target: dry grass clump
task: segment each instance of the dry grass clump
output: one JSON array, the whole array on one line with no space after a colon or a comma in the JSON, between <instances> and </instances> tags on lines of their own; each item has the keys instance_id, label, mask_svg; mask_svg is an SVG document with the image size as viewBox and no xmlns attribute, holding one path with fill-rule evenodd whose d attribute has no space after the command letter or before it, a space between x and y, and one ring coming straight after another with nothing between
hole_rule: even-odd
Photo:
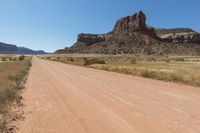
<instances>
[{"instance_id":1,"label":"dry grass clump","mask_svg":"<svg viewBox=\"0 0 200 133\"><path fill-rule=\"evenodd\" d=\"M0 132L5 133L9 131L9 130L13 130L15 128L13 126L9 127L10 122L19 118L21 115L19 112L13 111L13 107L14 108L22 103L21 102L20 90L22 86L22 84L21 84L31 65L30 60L24 60L20 61L17 61L0 63Z\"/></svg>"},{"instance_id":2,"label":"dry grass clump","mask_svg":"<svg viewBox=\"0 0 200 133\"><path fill-rule=\"evenodd\" d=\"M83 64L86 65L99 64L106 64L105 60L102 58L84 58L85 63Z\"/></svg>"}]
</instances>

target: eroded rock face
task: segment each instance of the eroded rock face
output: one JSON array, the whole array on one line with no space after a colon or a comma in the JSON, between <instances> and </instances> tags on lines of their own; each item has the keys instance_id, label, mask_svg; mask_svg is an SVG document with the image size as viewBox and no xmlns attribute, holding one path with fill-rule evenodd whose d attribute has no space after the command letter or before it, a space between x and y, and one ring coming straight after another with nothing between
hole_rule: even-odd
<instances>
[{"instance_id":1,"label":"eroded rock face","mask_svg":"<svg viewBox=\"0 0 200 133\"><path fill-rule=\"evenodd\" d=\"M140 12L134 14L133 16L129 16L122 18L119 20L117 22L112 32L111 32L107 34L79 34L77 38L77 42L82 42L88 45L89 46L96 43L104 42L109 39L112 38L113 35L124 33L126 34L126 33L130 34L136 32L141 32L149 35L153 37L157 38L154 28L151 27L146 25L146 18L145 14L141 11L138 11Z\"/></svg>"},{"instance_id":2,"label":"eroded rock face","mask_svg":"<svg viewBox=\"0 0 200 133\"><path fill-rule=\"evenodd\" d=\"M101 34L86 34L80 33L82 34L79 34L77 38L77 42L82 42L88 44L86 45L91 45L95 43L103 42L110 38L111 38L112 34L113 33Z\"/></svg>"},{"instance_id":3,"label":"eroded rock face","mask_svg":"<svg viewBox=\"0 0 200 133\"><path fill-rule=\"evenodd\" d=\"M154 28L147 25L146 24L146 18L145 14L141 11L138 11L140 12L134 14L133 16L129 16L122 18L121 19L116 22L118 23L116 23L114 28L113 31L114 34L129 33L138 32L147 34L155 38L157 38Z\"/></svg>"},{"instance_id":4,"label":"eroded rock face","mask_svg":"<svg viewBox=\"0 0 200 133\"><path fill-rule=\"evenodd\" d=\"M146 16L141 10L133 15L122 18L117 21L113 30L113 31L107 34L79 34L77 40L77 41L74 45L67 49L58 51L58 53L88 53L111 54L145 54L149 55L156 54L162 55L170 53L196 53L196 49L200 47L200 37L199 33L187 28L162 29L155 29L147 25L146 24ZM177 51L179 46L181 47L181 51ZM174 42L178 45L173 45Z\"/></svg>"},{"instance_id":5,"label":"eroded rock face","mask_svg":"<svg viewBox=\"0 0 200 133\"><path fill-rule=\"evenodd\" d=\"M158 36L163 40L168 42L179 43L200 43L200 34L195 32L185 32L181 33L172 33L160 35Z\"/></svg>"},{"instance_id":6,"label":"eroded rock face","mask_svg":"<svg viewBox=\"0 0 200 133\"><path fill-rule=\"evenodd\" d=\"M118 20L115 26L113 31L117 34L117 33L128 32L132 32L136 31L145 30L146 28L146 23L145 25L146 19L146 18L145 14L141 11L137 13L132 16L128 16L120 19L121 20Z\"/></svg>"},{"instance_id":7,"label":"eroded rock face","mask_svg":"<svg viewBox=\"0 0 200 133\"><path fill-rule=\"evenodd\" d=\"M77 42L84 42L88 44L89 45L96 43L105 41L105 35L101 35L91 34L85 34L81 33L83 34L79 34L77 38Z\"/></svg>"}]
</instances>

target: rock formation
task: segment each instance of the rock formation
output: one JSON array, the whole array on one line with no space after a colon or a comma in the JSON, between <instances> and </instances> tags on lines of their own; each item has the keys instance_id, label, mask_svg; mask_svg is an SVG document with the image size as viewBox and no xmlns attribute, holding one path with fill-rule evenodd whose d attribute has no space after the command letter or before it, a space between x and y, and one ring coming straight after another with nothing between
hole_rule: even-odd
<instances>
[{"instance_id":1,"label":"rock formation","mask_svg":"<svg viewBox=\"0 0 200 133\"><path fill-rule=\"evenodd\" d=\"M120 19L121 20L118 20L114 28L113 32L116 34L124 32L127 32L142 31L146 30L146 17L142 11L141 11L137 13L132 16L128 16Z\"/></svg>"},{"instance_id":2,"label":"rock formation","mask_svg":"<svg viewBox=\"0 0 200 133\"><path fill-rule=\"evenodd\" d=\"M77 42L83 42L88 44L88 46L92 44L105 41L105 39L106 39L104 34L100 35L96 34L85 34L81 33L83 34L79 34L77 38Z\"/></svg>"},{"instance_id":3,"label":"rock formation","mask_svg":"<svg viewBox=\"0 0 200 133\"><path fill-rule=\"evenodd\" d=\"M200 34L190 29L179 29L175 28L177 29L158 29L157 31L157 35L163 40L167 42L174 43L196 43L200 44Z\"/></svg>"},{"instance_id":4,"label":"rock formation","mask_svg":"<svg viewBox=\"0 0 200 133\"><path fill-rule=\"evenodd\" d=\"M147 25L146 24L146 18L145 14L141 11L138 11L140 12L134 14L133 16L129 16L122 18L121 19L116 22L118 23L116 23L114 28L113 31L114 34L129 33L138 32L150 35L152 37L157 38L154 28Z\"/></svg>"},{"instance_id":5,"label":"rock formation","mask_svg":"<svg viewBox=\"0 0 200 133\"><path fill-rule=\"evenodd\" d=\"M18 50L17 46L15 45L7 44L0 42L0 53L3 54L13 54L17 52Z\"/></svg>"},{"instance_id":6,"label":"rock formation","mask_svg":"<svg viewBox=\"0 0 200 133\"><path fill-rule=\"evenodd\" d=\"M146 24L146 18L145 14L141 11L133 15L122 18L117 21L112 32L105 34L79 34L77 38L77 42L73 45L71 47L56 51L55 53L88 53L111 54L149 54L147 55L154 54L160 54L162 55L170 53L181 53L185 54L186 53L190 54L191 53L195 53L197 49L200 49L200 34L190 29L181 28L171 29L156 29ZM183 50L179 51L177 47L181 46Z\"/></svg>"}]
</instances>

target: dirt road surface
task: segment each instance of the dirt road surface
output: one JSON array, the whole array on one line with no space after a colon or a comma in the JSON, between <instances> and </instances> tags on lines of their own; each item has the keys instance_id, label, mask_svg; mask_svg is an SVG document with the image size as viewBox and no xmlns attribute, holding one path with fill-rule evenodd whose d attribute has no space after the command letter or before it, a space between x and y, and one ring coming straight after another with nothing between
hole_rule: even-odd
<instances>
[{"instance_id":1,"label":"dirt road surface","mask_svg":"<svg viewBox=\"0 0 200 133\"><path fill-rule=\"evenodd\" d=\"M25 120L18 123L19 132L22 133L200 133L200 88L198 88L170 83L138 77L116 73L98 70L50 61L44 60L34 57L32 67L23 94L25 107L23 109L25 113Z\"/></svg>"}]
</instances>

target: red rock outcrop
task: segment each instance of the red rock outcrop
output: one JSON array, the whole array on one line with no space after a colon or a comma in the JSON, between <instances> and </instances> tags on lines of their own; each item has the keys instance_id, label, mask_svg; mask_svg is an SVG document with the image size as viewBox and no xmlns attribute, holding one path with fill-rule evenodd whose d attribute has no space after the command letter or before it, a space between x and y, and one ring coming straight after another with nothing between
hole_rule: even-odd
<instances>
[{"instance_id":1,"label":"red rock outcrop","mask_svg":"<svg viewBox=\"0 0 200 133\"><path fill-rule=\"evenodd\" d=\"M105 41L106 37L105 39L105 35L101 34L103 35L93 34L86 34L80 33L82 34L79 34L77 38L77 42L83 42L88 44L89 45L96 43Z\"/></svg>"},{"instance_id":2,"label":"red rock outcrop","mask_svg":"<svg viewBox=\"0 0 200 133\"><path fill-rule=\"evenodd\" d=\"M172 29L158 29L156 30L158 37L159 37L164 41L172 43L196 43L200 44L200 34L190 29L184 28L176 28Z\"/></svg>"},{"instance_id":3,"label":"red rock outcrop","mask_svg":"<svg viewBox=\"0 0 200 133\"><path fill-rule=\"evenodd\" d=\"M129 33L138 32L142 33L147 34L155 38L157 38L154 28L147 25L146 24L146 18L145 14L141 11L138 11L140 12L134 14L133 16L129 16L119 19L115 25L114 30L113 28L113 32L114 34Z\"/></svg>"},{"instance_id":4,"label":"red rock outcrop","mask_svg":"<svg viewBox=\"0 0 200 133\"><path fill-rule=\"evenodd\" d=\"M189 29L178 28L174 29L155 29L147 25L146 24L146 16L141 10L133 15L122 18L117 21L114 27L113 31L107 34L79 34L76 43L70 47L63 50L58 51L55 53L88 53L111 54L145 54L149 55L156 54L162 55L170 53L187 54L185 53L192 54L196 54L200 46L200 34ZM178 50L179 45L181 47L181 51ZM178 45L173 45L174 42Z\"/></svg>"},{"instance_id":5,"label":"red rock outcrop","mask_svg":"<svg viewBox=\"0 0 200 133\"><path fill-rule=\"evenodd\" d=\"M141 11L137 13L132 16L128 16L120 19L121 20L118 20L114 28L113 33L118 34L118 33L127 32L142 31L146 30L146 26L145 21L146 23L146 18L145 14Z\"/></svg>"}]
</instances>

